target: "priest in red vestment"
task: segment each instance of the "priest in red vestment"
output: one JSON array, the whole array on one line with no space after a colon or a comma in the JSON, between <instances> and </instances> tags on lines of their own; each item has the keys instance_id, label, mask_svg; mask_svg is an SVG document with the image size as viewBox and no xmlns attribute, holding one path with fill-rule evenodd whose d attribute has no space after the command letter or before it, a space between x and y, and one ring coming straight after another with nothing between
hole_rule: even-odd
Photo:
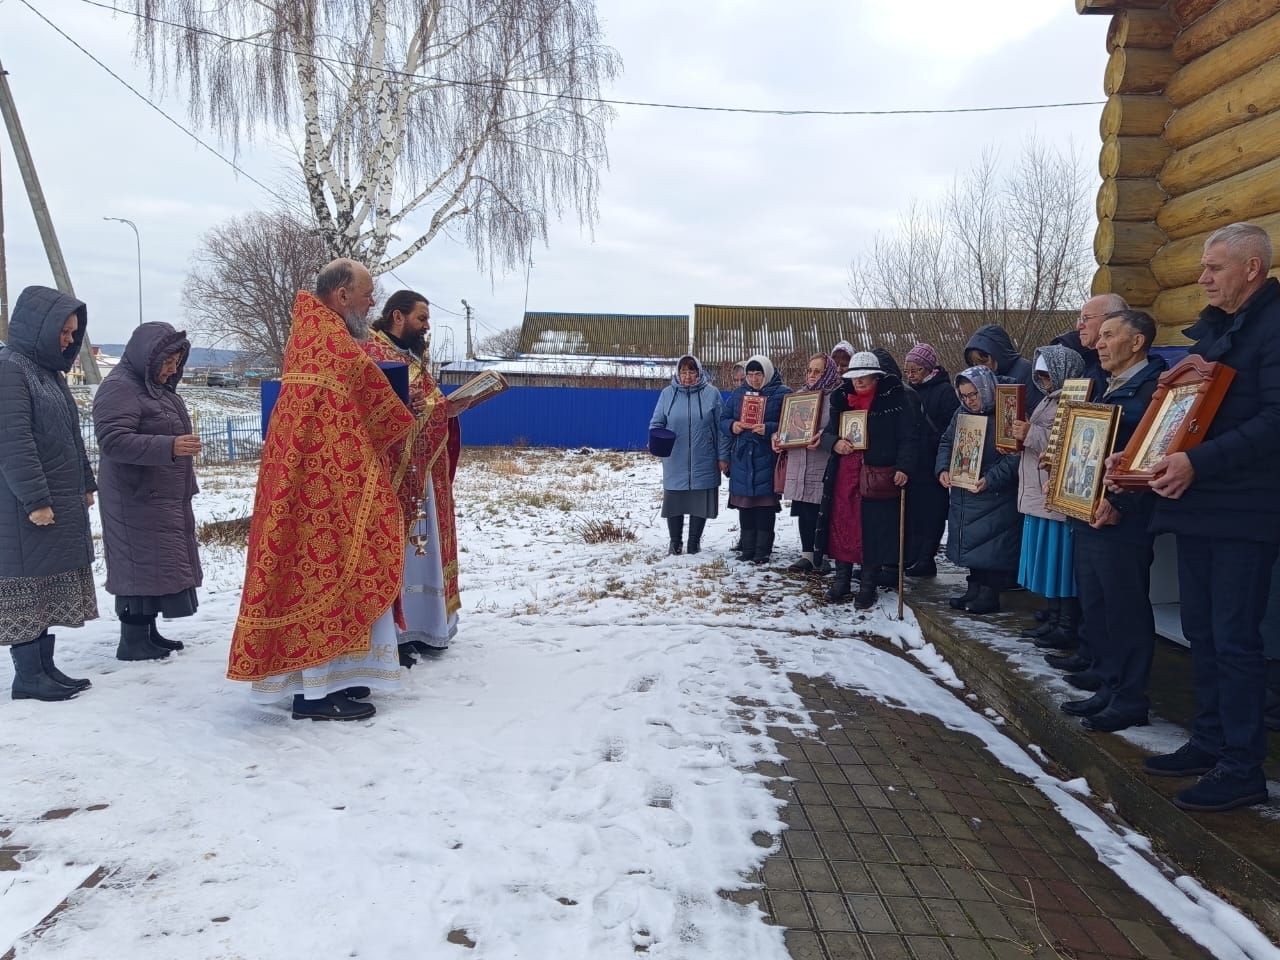
<instances>
[{"instance_id":1,"label":"priest in red vestment","mask_svg":"<svg viewBox=\"0 0 1280 960\"><path fill-rule=\"evenodd\" d=\"M457 613L460 607L457 546L452 480L456 462L456 448L451 446L457 414L468 405L452 403L443 396L428 367L429 302L422 294L404 289L389 296L363 348L376 361L405 363L409 369L410 406L418 419L409 435L389 452L392 477L406 522L399 644L401 664L412 667L416 654L434 654L446 649L457 630Z\"/></svg>"},{"instance_id":2,"label":"priest in red vestment","mask_svg":"<svg viewBox=\"0 0 1280 960\"><path fill-rule=\"evenodd\" d=\"M376 711L366 700L373 689L395 689L401 680L392 608L401 591L405 518L392 484L390 454L415 427L415 418L376 363L361 348L374 295L370 271L351 260L337 260L320 270L315 293L297 294L282 372L280 395L269 420L250 531L244 589L229 658L228 678L254 682L255 700L273 700L293 693L293 717L323 720L364 719Z\"/></svg>"}]
</instances>

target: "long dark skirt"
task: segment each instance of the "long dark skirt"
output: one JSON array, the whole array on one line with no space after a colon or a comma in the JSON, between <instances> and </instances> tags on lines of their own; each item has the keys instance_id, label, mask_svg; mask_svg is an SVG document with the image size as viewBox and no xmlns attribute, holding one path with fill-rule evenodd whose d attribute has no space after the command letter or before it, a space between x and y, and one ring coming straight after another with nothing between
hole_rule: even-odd
<instances>
[{"instance_id":1,"label":"long dark skirt","mask_svg":"<svg viewBox=\"0 0 1280 960\"><path fill-rule=\"evenodd\" d=\"M933 559L943 536L949 511L949 491L941 486L932 476L923 476L912 480L907 489L907 545L906 558L908 564Z\"/></svg>"},{"instance_id":2,"label":"long dark skirt","mask_svg":"<svg viewBox=\"0 0 1280 960\"><path fill-rule=\"evenodd\" d=\"M886 500L871 500L860 497L863 545L861 562L866 566L894 565L898 564L899 502L898 498Z\"/></svg>"},{"instance_id":3,"label":"long dark skirt","mask_svg":"<svg viewBox=\"0 0 1280 960\"><path fill-rule=\"evenodd\" d=\"M114 599L117 617L153 617L162 615L166 619L176 619L193 615L198 610L198 599L195 587L171 594L151 597L118 596Z\"/></svg>"}]
</instances>

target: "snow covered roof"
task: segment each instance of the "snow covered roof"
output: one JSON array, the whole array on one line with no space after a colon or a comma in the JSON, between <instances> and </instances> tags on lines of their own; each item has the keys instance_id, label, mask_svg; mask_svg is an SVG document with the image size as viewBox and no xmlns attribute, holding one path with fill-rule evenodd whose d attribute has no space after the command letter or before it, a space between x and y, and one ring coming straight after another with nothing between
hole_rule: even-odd
<instances>
[{"instance_id":1,"label":"snow covered roof","mask_svg":"<svg viewBox=\"0 0 1280 960\"><path fill-rule=\"evenodd\" d=\"M636 357L677 359L686 352L689 336L689 319L687 315L655 315L525 312L517 351L520 355L567 355L587 357Z\"/></svg>"}]
</instances>

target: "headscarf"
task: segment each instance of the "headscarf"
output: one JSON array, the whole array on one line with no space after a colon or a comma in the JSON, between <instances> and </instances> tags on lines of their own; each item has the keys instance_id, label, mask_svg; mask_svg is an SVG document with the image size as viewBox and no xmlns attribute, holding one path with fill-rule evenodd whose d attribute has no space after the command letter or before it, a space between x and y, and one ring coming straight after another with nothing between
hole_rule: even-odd
<instances>
[{"instance_id":1,"label":"headscarf","mask_svg":"<svg viewBox=\"0 0 1280 960\"><path fill-rule=\"evenodd\" d=\"M981 404L980 415L991 414L995 410L996 384L996 375L986 366L971 366L955 376L954 385L958 395L961 380L966 380L973 384L978 393ZM967 413L971 411L961 402L961 412Z\"/></svg>"},{"instance_id":2,"label":"headscarf","mask_svg":"<svg viewBox=\"0 0 1280 960\"><path fill-rule=\"evenodd\" d=\"M816 381L812 382L806 376L805 390L820 390L824 392L830 392L840 386L841 379L834 361L829 354L822 357L824 361L824 368L823 372Z\"/></svg>"},{"instance_id":3,"label":"headscarf","mask_svg":"<svg viewBox=\"0 0 1280 960\"><path fill-rule=\"evenodd\" d=\"M838 351L845 351L851 358L857 351L847 340L841 340L834 346L831 349L828 353L829 356Z\"/></svg>"},{"instance_id":4,"label":"headscarf","mask_svg":"<svg viewBox=\"0 0 1280 960\"><path fill-rule=\"evenodd\" d=\"M1049 376L1052 386L1047 395L1052 396L1060 392L1066 379L1079 378L1084 372L1084 360L1073 348L1058 344L1038 348L1035 353L1035 369L1040 370L1042 364L1045 373Z\"/></svg>"},{"instance_id":5,"label":"headscarf","mask_svg":"<svg viewBox=\"0 0 1280 960\"><path fill-rule=\"evenodd\" d=\"M672 376L672 386L677 390L685 390L692 393L700 390L711 381L709 376L697 358L691 355L685 355L677 362L675 371ZM697 383L692 386L686 386L680 382L679 376L680 366L687 361L692 361L696 368L699 376Z\"/></svg>"},{"instance_id":6,"label":"headscarf","mask_svg":"<svg viewBox=\"0 0 1280 960\"><path fill-rule=\"evenodd\" d=\"M771 382L774 376L775 370L773 363L767 356L760 354L751 356L747 361L746 366L749 373L752 364L759 365L764 375L764 381L766 385Z\"/></svg>"}]
</instances>

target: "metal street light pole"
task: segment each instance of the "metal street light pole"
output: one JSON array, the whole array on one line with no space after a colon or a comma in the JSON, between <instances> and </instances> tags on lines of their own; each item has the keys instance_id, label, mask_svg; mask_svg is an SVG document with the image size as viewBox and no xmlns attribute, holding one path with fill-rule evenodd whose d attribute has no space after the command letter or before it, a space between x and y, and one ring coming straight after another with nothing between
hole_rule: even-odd
<instances>
[{"instance_id":1,"label":"metal street light pole","mask_svg":"<svg viewBox=\"0 0 1280 960\"><path fill-rule=\"evenodd\" d=\"M140 235L135 223L128 219L116 217L109 217L103 216L103 220L120 222L129 226L134 231L137 254L138 290L138 325L142 325L143 319L142 290L142 267L141 258Z\"/></svg>"}]
</instances>

